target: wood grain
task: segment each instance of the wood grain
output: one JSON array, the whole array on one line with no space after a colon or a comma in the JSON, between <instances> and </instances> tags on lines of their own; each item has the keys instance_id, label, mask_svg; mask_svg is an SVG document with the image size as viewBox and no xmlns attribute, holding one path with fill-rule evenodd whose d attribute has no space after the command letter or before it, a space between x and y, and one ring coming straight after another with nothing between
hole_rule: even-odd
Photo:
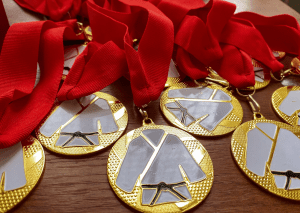
<instances>
[{"instance_id":1,"label":"wood grain","mask_svg":"<svg viewBox=\"0 0 300 213\"><path fill-rule=\"evenodd\" d=\"M111 146L104 151L91 155L83 157L68 157L55 154L45 149L46 159L46 164L45 171L38 185L25 200L12 211L19 212L105 212L118 213L135 212L116 197L108 182L106 172L106 165L108 156ZM189 212L293 212L298 211L300 203L281 198L274 195L257 186L241 172L235 163L231 154L230 148L231 134L225 136L213 138L197 137L205 147L209 153L212 159L214 167L215 177L212 189L207 198L198 206ZM102 90L118 98L127 108L129 115L129 124L126 131L127 132L141 126L142 118L133 105L130 83L126 79L121 79ZM295 16L300 21L300 15L279 0L229 0L237 5L237 11L249 10L255 12L265 15L273 15L287 13ZM272 108L271 103L271 96L274 91L281 86L280 82L273 82L266 88L257 92L254 97L261 105L261 112L266 118L274 120L281 121ZM159 100L151 103L147 111L156 124L165 125L170 125L163 116L159 108ZM239 98L241 102L244 112L244 116L243 123L252 119L252 114L250 108L247 103ZM285 61L288 66L290 58L288 56Z\"/></svg>"}]
</instances>

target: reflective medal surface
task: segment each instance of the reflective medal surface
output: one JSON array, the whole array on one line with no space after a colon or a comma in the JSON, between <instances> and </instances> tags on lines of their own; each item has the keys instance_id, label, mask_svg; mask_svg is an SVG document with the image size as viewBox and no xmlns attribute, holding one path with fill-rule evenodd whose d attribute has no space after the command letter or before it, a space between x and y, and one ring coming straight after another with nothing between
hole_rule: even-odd
<instances>
[{"instance_id":1,"label":"reflective medal surface","mask_svg":"<svg viewBox=\"0 0 300 213\"><path fill-rule=\"evenodd\" d=\"M45 159L43 148L39 142L31 136L29 138L10 147L4 149L0 149L0 172L1 176L0 187L0 212L7 212L23 200L35 186L40 178L44 169Z\"/></svg>"},{"instance_id":2,"label":"reflective medal surface","mask_svg":"<svg viewBox=\"0 0 300 213\"><path fill-rule=\"evenodd\" d=\"M279 116L291 125L300 126L300 86L290 86L286 87L282 87L276 90L272 95L272 103L273 107Z\"/></svg>"},{"instance_id":3,"label":"reflective medal surface","mask_svg":"<svg viewBox=\"0 0 300 213\"><path fill-rule=\"evenodd\" d=\"M102 149L110 145L118 139L126 128L128 121L128 115L126 109L123 104L111 95L100 92L97 92L93 94L76 100L65 101L55 106L50 114L42 123L36 132L37 138L39 139L43 146L54 152L67 155L81 155L91 153Z\"/></svg>"},{"instance_id":4,"label":"reflective medal surface","mask_svg":"<svg viewBox=\"0 0 300 213\"><path fill-rule=\"evenodd\" d=\"M226 134L234 130L241 124L243 116L243 110L238 100L226 89L220 86L213 84L205 86L201 86L195 87L194 84L181 83L177 85L169 88L161 95L160 105L162 112L169 121L176 126L190 133L205 136L214 136Z\"/></svg>"},{"instance_id":5,"label":"reflective medal surface","mask_svg":"<svg viewBox=\"0 0 300 213\"><path fill-rule=\"evenodd\" d=\"M283 58L286 54L285 52L279 51L272 51L273 54L276 59L279 60Z\"/></svg>"},{"instance_id":6,"label":"reflective medal surface","mask_svg":"<svg viewBox=\"0 0 300 213\"><path fill-rule=\"evenodd\" d=\"M182 75L179 74L181 73L179 73L174 61L172 60L174 59L171 59L168 75L167 82L166 80L165 87L169 87L174 85L178 83L183 79Z\"/></svg>"},{"instance_id":7,"label":"reflective medal surface","mask_svg":"<svg viewBox=\"0 0 300 213\"><path fill-rule=\"evenodd\" d=\"M200 142L189 134L183 131L173 127L145 123L142 127L131 131L118 140L111 150L108 160L107 171L109 182L114 191L121 200L133 208L143 212L182 212L186 211L200 203L208 194L212 186L213 180L213 166L210 156Z\"/></svg>"},{"instance_id":8,"label":"reflective medal surface","mask_svg":"<svg viewBox=\"0 0 300 213\"><path fill-rule=\"evenodd\" d=\"M259 62L254 59L252 59L252 61L255 77L255 83L254 88L252 87L244 88L240 90L246 90L261 89L269 85L271 78L270 71L272 71L265 66Z\"/></svg>"},{"instance_id":9,"label":"reflective medal surface","mask_svg":"<svg viewBox=\"0 0 300 213\"><path fill-rule=\"evenodd\" d=\"M63 80L65 79L69 72L69 71L73 65L77 56L81 54L83 52L87 45L84 44L79 46L78 45L66 46L64 52L64 65L63 76Z\"/></svg>"},{"instance_id":10,"label":"reflective medal surface","mask_svg":"<svg viewBox=\"0 0 300 213\"><path fill-rule=\"evenodd\" d=\"M237 128L233 134L231 142L231 149L235 160L244 173L252 180L259 185L269 191L275 194L289 199L300 200L300 160L299 156L300 148L300 129L277 121L268 120L261 116L261 117L243 124Z\"/></svg>"}]
</instances>

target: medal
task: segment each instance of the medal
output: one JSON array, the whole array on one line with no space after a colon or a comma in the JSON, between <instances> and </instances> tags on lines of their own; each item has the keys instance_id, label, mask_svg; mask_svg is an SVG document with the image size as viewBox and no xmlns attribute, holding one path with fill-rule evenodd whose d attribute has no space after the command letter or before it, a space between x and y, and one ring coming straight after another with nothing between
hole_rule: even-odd
<instances>
[{"instance_id":1,"label":"medal","mask_svg":"<svg viewBox=\"0 0 300 213\"><path fill-rule=\"evenodd\" d=\"M0 187L0 212L6 212L10 210L24 199L30 192L35 186L43 173L45 161L45 157L43 149L40 143L34 138L30 136L29 138L22 142L20 142L8 148L0 149L0 172L1 176Z\"/></svg>"},{"instance_id":2,"label":"medal","mask_svg":"<svg viewBox=\"0 0 300 213\"><path fill-rule=\"evenodd\" d=\"M257 184L269 191L275 194L289 199L300 200L300 169L299 165L300 133L300 129L290 125L275 121L266 119L259 111L259 106L253 98L252 95L248 95L248 99L254 114L254 120L246 122L236 129L232 136L231 147L234 159L243 172L252 180Z\"/></svg>"},{"instance_id":3,"label":"medal","mask_svg":"<svg viewBox=\"0 0 300 213\"><path fill-rule=\"evenodd\" d=\"M203 136L214 136L226 134L234 130L241 124L243 116L243 110L238 100L227 89L215 84L209 83L205 85L196 85L192 83L181 83L167 89L161 96L160 105L162 111L166 118L174 125L190 133Z\"/></svg>"},{"instance_id":4,"label":"medal","mask_svg":"<svg viewBox=\"0 0 300 213\"><path fill-rule=\"evenodd\" d=\"M254 68L255 76L255 86L254 84L255 89L261 89L269 85L271 78L270 73L270 69L264 66L264 65L257 61L253 59L252 58L252 63Z\"/></svg>"},{"instance_id":5,"label":"medal","mask_svg":"<svg viewBox=\"0 0 300 213\"><path fill-rule=\"evenodd\" d=\"M276 90L272 95L272 103L273 107L279 116L288 123L295 126L300 125L300 86L288 86L286 87L282 87Z\"/></svg>"},{"instance_id":6,"label":"medal","mask_svg":"<svg viewBox=\"0 0 300 213\"><path fill-rule=\"evenodd\" d=\"M183 212L192 208L201 202L208 194L212 186L213 180L213 166L210 156L200 142L189 134L176 128L162 125L155 125L152 120L146 117L143 122L143 126L137 129L131 131L118 140L110 152L108 160L107 171L109 182L114 191L121 200L133 208L142 212Z\"/></svg>"},{"instance_id":7,"label":"medal","mask_svg":"<svg viewBox=\"0 0 300 213\"><path fill-rule=\"evenodd\" d=\"M179 73L176 65L174 61L172 60L174 59L171 59L168 75L167 81L166 82L165 87L169 87L175 85L183 80L183 76Z\"/></svg>"},{"instance_id":8,"label":"medal","mask_svg":"<svg viewBox=\"0 0 300 213\"><path fill-rule=\"evenodd\" d=\"M272 51L273 54L276 59L279 60L283 58L286 54L285 52L279 51Z\"/></svg>"},{"instance_id":9,"label":"medal","mask_svg":"<svg viewBox=\"0 0 300 213\"><path fill-rule=\"evenodd\" d=\"M278 81L282 81L282 84L288 86L277 89L272 95L271 101L274 109L279 116L288 123L292 125L300 126L300 118L299 120L300 114L300 88L298 83L293 81L293 79L291 82L290 76L294 76L298 79L300 62L298 58L294 58L291 62L291 68L287 70L280 73L280 78L282 79L277 79L273 76L274 79ZM288 76L289 76L287 79L284 78Z\"/></svg>"},{"instance_id":10,"label":"medal","mask_svg":"<svg viewBox=\"0 0 300 213\"><path fill-rule=\"evenodd\" d=\"M54 152L67 155L80 155L92 153L100 150L110 145L118 139L126 128L128 120L128 115L126 109L121 102L112 96L101 92L97 92L93 94L76 100L69 100L56 104L50 114L42 123L36 132L37 137L43 146Z\"/></svg>"}]
</instances>

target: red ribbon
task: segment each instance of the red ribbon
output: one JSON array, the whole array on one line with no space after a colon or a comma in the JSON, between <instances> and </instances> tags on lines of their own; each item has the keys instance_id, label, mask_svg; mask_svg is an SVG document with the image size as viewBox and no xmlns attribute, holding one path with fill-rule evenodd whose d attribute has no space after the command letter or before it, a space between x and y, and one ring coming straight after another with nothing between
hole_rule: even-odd
<instances>
[{"instance_id":1,"label":"red ribbon","mask_svg":"<svg viewBox=\"0 0 300 213\"><path fill-rule=\"evenodd\" d=\"M254 73L251 58L257 59L274 71L278 71L284 67L274 57L267 43L264 38L251 22L234 16L235 5L228 2L217 0L210 0L208 4L204 6L202 2L196 1L191 1L187 4L182 4L182 1L156 0L151 1L168 16L173 21L176 30L175 35L175 42L177 45L176 61L180 69L193 79L203 78L207 76L207 72L204 66L210 66L226 79L234 86L240 88L254 85ZM176 13L172 14L175 9Z\"/></svg>"},{"instance_id":2,"label":"red ribbon","mask_svg":"<svg viewBox=\"0 0 300 213\"><path fill-rule=\"evenodd\" d=\"M44 15L49 17L52 20L57 21L64 20L72 18L76 18L76 17L80 11L82 2L82 0L62 0L64 1L58 0L15 0L15 2L19 4L22 7L27 9Z\"/></svg>"},{"instance_id":3,"label":"red ribbon","mask_svg":"<svg viewBox=\"0 0 300 213\"><path fill-rule=\"evenodd\" d=\"M64 56L63 39L71 40L78 39L72 29L76 26L75 20L62 23L54 23L50 21L33 22L14 24L10 27L4 41L0 59L0 77L2 81L0 88L0 148L8 147L24 139L31 133L41 120L49 111L53 105L60 82L64 63ZM34 88L37 66L38 61L42 72L39 84Z\"/></svg>"},{"instance_id":4,"label":"red ribbon","mask_svg":"<svg viewBox=\"0 0 300 213\"><path fill-rule=\"evenodd\" d=\"M300 28L298 23L296 19L289 15L283 14L285 15L280 15L269 17L264 16L250 12L242 12L235 15L235 17L246 20L250 21L255 27L260 32L271 49L273 50L286 52L291 54L300 55Z\"/></svg>"},{"instance_id":5,"label":"red ribbon","mask_svg":"<svg viewBox=\"0 0 300 213\"><path fill-rule=\"evenodd\" d=\"M113 41L119 48L123 50L126 57L127 65L130 77L132 91L135 104L139 107L159 98L167 78L169 66L173 50L174 36L174 31L172 22L159 10L152 4L146 1L124 0L119 1L115 0L110 1L104 0L97 1L90 0L88 4L89 19L93 34L93 41L100 43L104 43L108 41ZM139 45L137 52L132 46L132 39L139 39Z\"/></svg>"},{"instance_id":6,"label":"red ribbon","mask_svg":"<svg viewBox=\"0 0 300 213\"><path fill-rule=\"evenodd\" d=\"M2 0L0 0L0 52L1 54L2 45L7 31L9 27L9 25L5 10L3 5Z\"/></svg>"},{"instance_id":7,"label":"red ribbon","mask_svg":"<svg viewBox=\"0 0 300 213\"><path fill-rule=\"evenodd\" d=\"M88 2L88 7L93 35L93 40L76 60L60 89L59 88L64 62L63 40L83 39L75 35L74 30L76 26L75 20L55 23L50 21L13 24L7 34L0 59L0 77L4 82L0 87L0 148L8 147L24 139L31 133L50 110L57 96L60 101L78 98L100 90L113 82L129 71L134 100L138 107L158 98L164 86L172 53L173 42L173 23L161 13L155 6L148 2L137 2L129 0L124 0L125 3L115 1L114 5L97 5L92 1ZM41 73L40 81L35 88L36 62L39 62ZM133 37L140 40L138 52L132 48L132 42ZM119 12L111 10L119 10Z\"/></svg>"}]
</instances>

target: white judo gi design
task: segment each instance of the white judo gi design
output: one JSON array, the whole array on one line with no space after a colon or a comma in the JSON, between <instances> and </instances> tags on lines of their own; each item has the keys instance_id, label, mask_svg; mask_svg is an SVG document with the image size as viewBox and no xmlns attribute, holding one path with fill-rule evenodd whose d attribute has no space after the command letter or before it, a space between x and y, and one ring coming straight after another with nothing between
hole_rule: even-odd
<instances>
[{"instance_id":1,"label":"white judo gi design","mask_svg":"<svg viewBox=\"0 0 300 213\"><path fill-rule=\"evenodd\" d=\"M256 127L247 133L247 146L246 167L252 172L260 176L264 176L268 166L275 179L276 188L288 190L300 188L300 144L300 139L295 134L288 130L283 128L280 128L276 125L272 123L256 123Z\"/></svg>"},{"instance_id":2,"label":"white judo gi design","mask_svg":"<svg viewBox=\"0 0 300 213\"><path fill-rule=\"evenodd\" d=\"M286 115L291 116L296 112L298 117L297 125L300 125L300 91L298 90L296 91L290 91L287 96L281 103L279 107L279 110L286 114Z\"/></svg>"},{"instance_id":3,"label":"white judo gi design","mask_svg":"<svg viewBox=\"0 0 300 213\"><path fill-rule=\"evenodd\" d=\"M115 132L119 129L117 125L109 105L106 100L100 98L93 94L94 95L87 96L79 100L75 100L65 101L50 115L40 129L40 133L47 137L51 137L55 133L60 133L59 137L55 145L63 147L88 146L99 145L99 140L98 138L99 134L105 134Z\"/></svg>"},{"instance_id":4,"label":"white judo gi design","mask_svg":"<svg viewBox=\"0 0 300 213\"><path fill-rule=\"evenodd\" d=\"M173 98L176 100L170 103L164 104L167 108L183 125L188 126L196 121L202 127L209 131L213 131L219 123L223 120L232 112L233 108L231 101L231 97L222 90L208 88L206 87L200 87L198 88L186 88L169 90L168 94L168 98ZM196 120L200 119L200 121Z\"/></svg>"},{"instance_id":5,"label":"white judo gi design","mask_svg":"<svg viewBox=\"0 0 300 213\"><path fill-rule=\"evenodd\" d=\"M4 191L8 191L17 189L22 187L26 185L26 180L24 166L23 152L23 148L21 142L20 142L8 148L0 149L0 172L1 182L5 181L4 182Z\"/></svg>"},{"instance_id":6,"label":"white judo gi design","mask_svg":"<svg viewBox=\"0 0 300 213\"><path fill-rule=\"evenodd\" d=\"M176 135L168 134L162 129L150 129L142 131L141 135L130 142L127 152L119 171L116 181L116 185L123 190L127 192L132 192L138 178L140 178L142 190L142 205L147 205L151 206L163 203L183 201L192 199L191 195L186 185L187 184L184 178L185 174L190 182L196 182L204 180L207 177L200 167L196 162L180 139Z\"/></svg>"}]
</instances>

